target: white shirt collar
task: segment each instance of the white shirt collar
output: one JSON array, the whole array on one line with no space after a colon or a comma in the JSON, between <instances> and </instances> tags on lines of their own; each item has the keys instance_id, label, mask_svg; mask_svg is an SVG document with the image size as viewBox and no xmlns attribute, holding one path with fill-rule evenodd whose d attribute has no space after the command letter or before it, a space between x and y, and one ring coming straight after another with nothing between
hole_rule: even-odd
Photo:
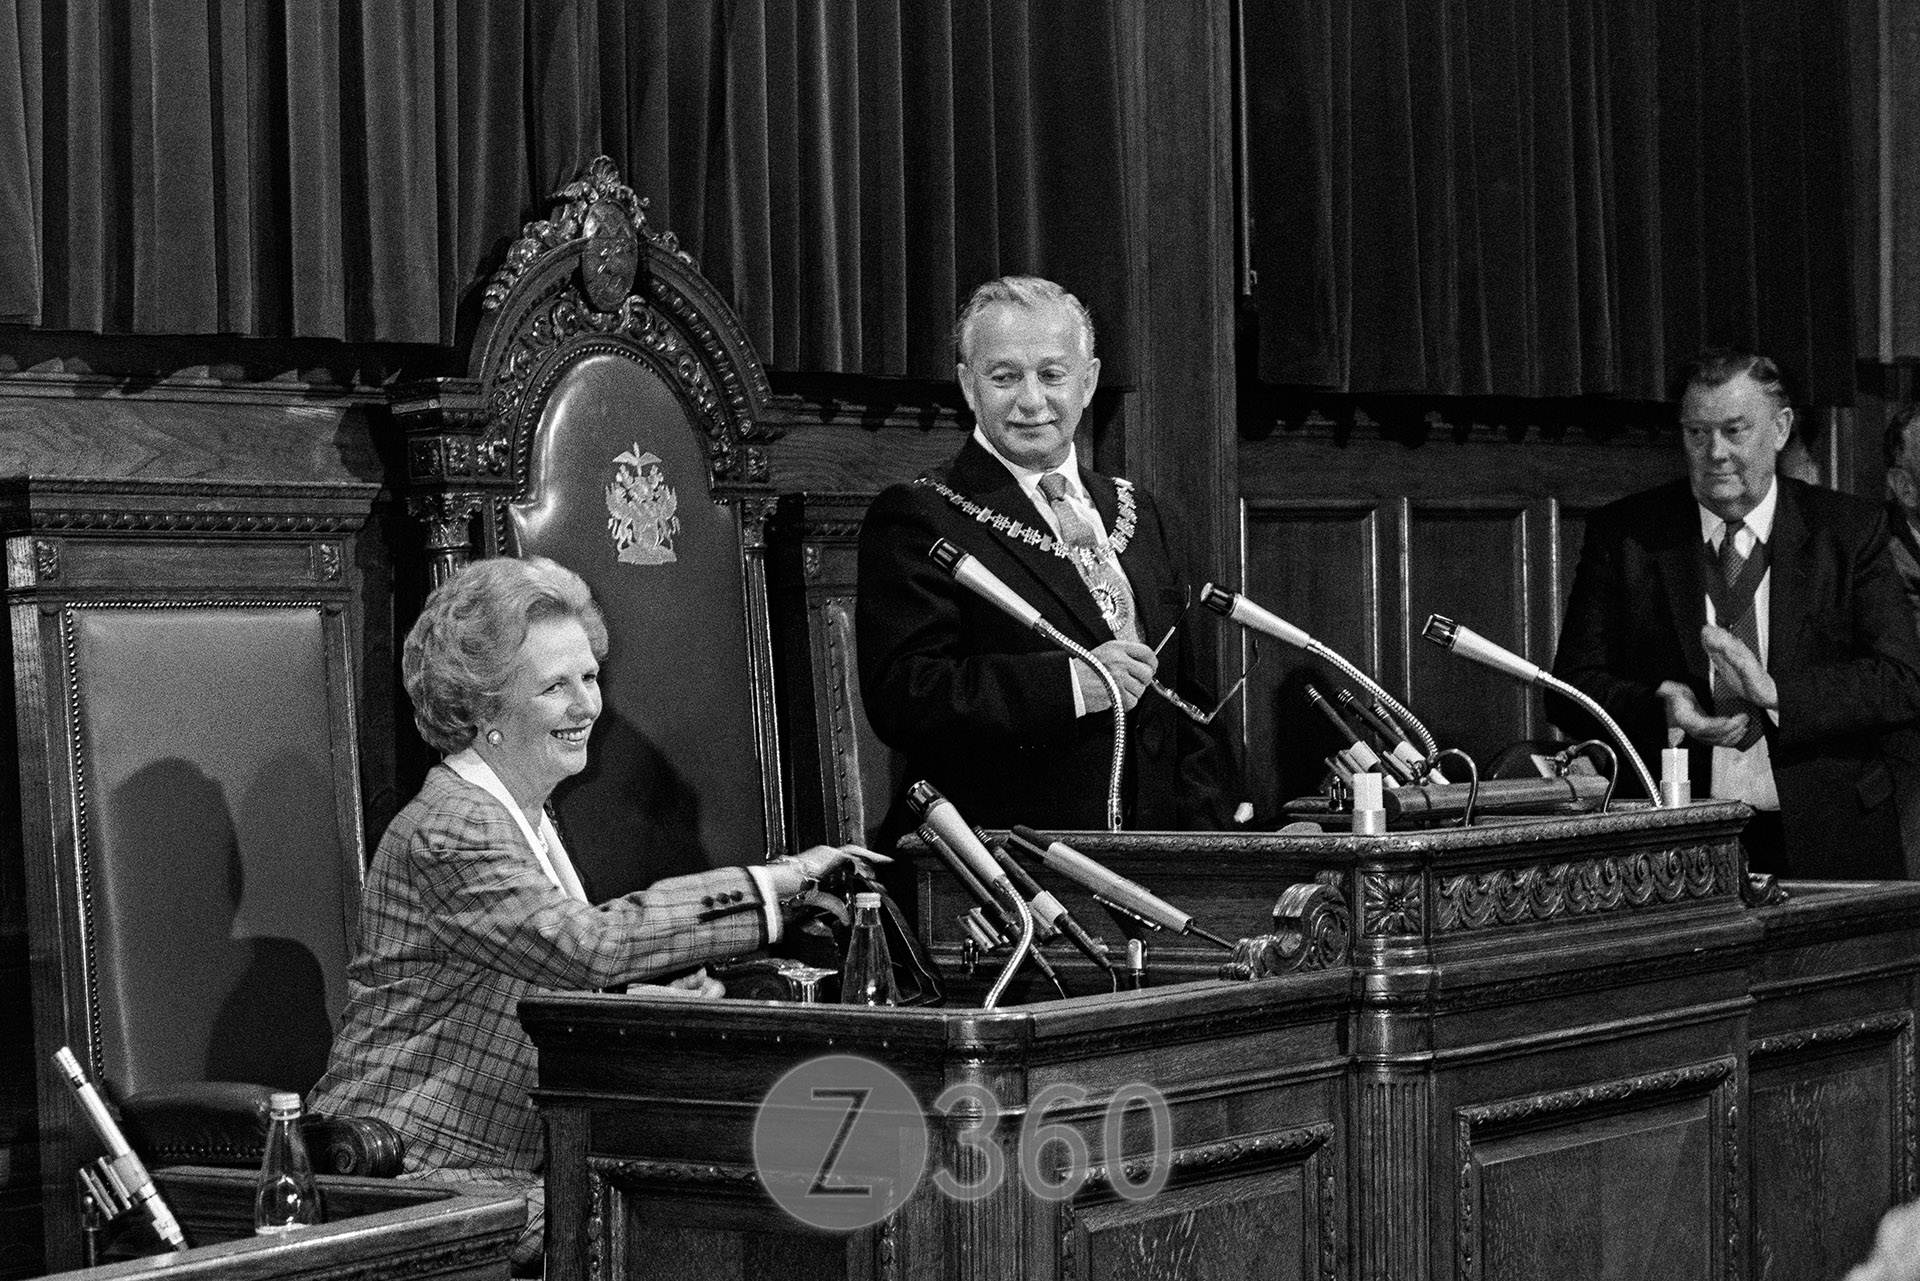
<instances>
[{"instance_id":1,"label":"white shirt collar","mask_svg":"<svg viewBox=\"0 0 1920 1281\"><path fill-rule=\"evenodd\" d=\"M1772 525L1776 514L1780 485L1776 476L1772 482L1765 497L1743 518L1743 525L1761 542L1770 542ZM1716 546L1728 522L1702 505L1696 503L1703 542Z\"/></svg>"},{"instance_id":2,"label":"white shirt collar","mask_svg":"<svg viewBox=\"0 0 1920 1281\"><path fill-rule=\"evenodd\" d=\"M573 897L585 898L550 818L542 812L538 832L529 822L523 810L499 776L477 751L470 747L446 757L444 763L460 777L486 791L506 807L548 879L558 888Z\"/></svg>"}]
</instances>

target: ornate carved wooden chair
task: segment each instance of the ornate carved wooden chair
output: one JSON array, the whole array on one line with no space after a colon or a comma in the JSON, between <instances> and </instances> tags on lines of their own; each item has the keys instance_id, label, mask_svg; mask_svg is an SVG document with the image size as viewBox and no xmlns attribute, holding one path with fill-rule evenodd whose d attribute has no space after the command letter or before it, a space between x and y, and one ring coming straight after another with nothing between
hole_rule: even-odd
<instances>
[{"instance_id":1,"label":"ornate carved wooden chair","mask_svg":"<svg viewBox=\"0 0 1920 1281\"><path fill-rule=\"evenodd\" d=\"M777 855L786 849L765 571L765 525L774 505L761 421L766 377L736 318L671 235L649 227L644 206L603 156L560 194L549 218L528 224L487 288L465 375L399 388L393 410L406 431L411 510L425 522L436 582L473 555L547 555L583 575L608 618L612 647L601 676L605 704L589 769L555 795L570 850L600 896L626 892L665 875Z\"/></svg>"},{"instance_id":2,"label":"ornate carved wooden chair","mask_svg":"<svg viewBox=\"0 0 1920 1281\"><path fill-rule=\"evenodd\" d=\"M872 843L902 782L904 761L877 738L864 712L857 669L854 614L857 591L857 534L873 493L832 493L783 495L770 542L775 556L776 619L786 625L781 631L782 676L790 693L787 708L793 730L796 828L833 842Z\"/></svg>"},{"instance_id":3,"label":"ornate carved wooden chair","mask_svg":"<svg viewBox=\"0 0 1920 1281\"><path fill-rule=\"evenodd\" d=\"M7 537L15 729L28 894L47 1261L56 1271L80 1262L73 1182L76 1166L101 1150L51 1058L65 1044L122 1111L127 1132L149 1163L258 1164L269 1088L307 1090L320 1074L345 991L363 853L352 657L353 535L368 519L373 485L92 482L17 478L0 483L0 530ZM385 1126L363 1121L341 1136L353 1173L398 1169L396 1142Z\"/></svg>"}]
</instances>

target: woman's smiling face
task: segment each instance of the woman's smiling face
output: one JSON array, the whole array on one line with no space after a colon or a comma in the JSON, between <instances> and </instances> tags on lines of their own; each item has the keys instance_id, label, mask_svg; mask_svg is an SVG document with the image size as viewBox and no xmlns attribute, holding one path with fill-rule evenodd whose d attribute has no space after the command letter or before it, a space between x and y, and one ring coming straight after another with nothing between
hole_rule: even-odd
<instances>
[{"instance_id":1,"label":"woman's smiling face","mask_svg":"<svg viewBox=\"0 0 1920 1281\"><path fill-rule=\"evenodd\" d=\"M598 663L583 625L573 618L554 618L533 621L517 654L497 716L482 728L475 747L522 805L536 808L545 803L557 783L587 767L589 732L602 707ZM488 740L493 731L501 736L497 746Z\"/></svg>"}]
</instances>

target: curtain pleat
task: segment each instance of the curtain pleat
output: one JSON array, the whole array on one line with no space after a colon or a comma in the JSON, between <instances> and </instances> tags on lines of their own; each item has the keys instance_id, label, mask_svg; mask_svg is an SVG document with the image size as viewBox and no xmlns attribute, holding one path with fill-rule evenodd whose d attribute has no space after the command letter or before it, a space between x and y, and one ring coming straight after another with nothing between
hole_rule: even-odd
<instances>
[{"instance_id":1,"label":"curtain pleat","mask_svg":"<svg viewBox=\"0 0 1920 1281\"><path fill-rule=\"evenodd\" d=\"M509 239L602 150L735 305L765 360L778 368L945 377L952 367L948 333L955 306L978 279L1011 271L1058 274L1111 325L1127 292L1121 234L1120 62L1101 0L130 0L0 0L0 320L107 333L224 333L410 343L454 341Z\"/></svg>"},{"instance_id":2,"label":"curtain pleat","mask_svg":"<svg viewBox=\"0 0 1920 1281\"><path fill-rule=\"evenodd\" d=\"M38 111L30 112L27 104L40 102L39 61L26 58L23 51L40 48L39 0L0 0L0 174L14 175L13 181L0 180L0 227L11 227L19 253L0 252L0 320L17 320L38 315L41 309L41 283L38 270L41 179Z\"/></svg>"},{"instance_id":3,"label":"curtain pleat","mask_svg":"<svg viewBox=\"0 0 1920 1281\"><path fill-rule=\"evenodd\" d=\"M1844 7L1816 0L1421 0L1245 2L1250 210L1262 380L1367 393L1665 397L1669 373L1706 343L1742 343L1772 353L1813 403L1850 403L1854 341L1850 297L1849 105Z\"/></svg>"}]
</instances>

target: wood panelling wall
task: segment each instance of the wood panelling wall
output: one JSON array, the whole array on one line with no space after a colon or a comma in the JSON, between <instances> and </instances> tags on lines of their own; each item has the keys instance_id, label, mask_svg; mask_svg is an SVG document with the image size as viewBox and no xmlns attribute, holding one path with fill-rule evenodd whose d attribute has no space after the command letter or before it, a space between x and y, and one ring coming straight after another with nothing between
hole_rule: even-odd
<instances>
[{"instance_id":1,"label":"wood panelling wall","mask_svg":"<svg viewBox=\"0 0 1920 1281\"><path fill-rule=\"evenodd\" d=\"M1314 635L1401 698L1445 747L1462 747L1485 769L1513 741L1549 736L1538 692L1441 651L1419 635L1430 613L1442 613L1537 663L1549 664L1587 515L1605 502L1680 474L1685 468L1672 433L1623 432L1602 440L1579 428L1509 432L1479 427L1435 432L1419 444L1399 443L1365 421L1348 432L1315 424L1240 443L1240 531L1246 596ZM1302 687L1310 679L1330 696L1344 683L1337 671L1305 653L1262 639L1247 690L1244 753L1249 794L1260 814L1320 787L1326 754L1338 745L1331 729L1306 703Z\"/></svg>"}]
</instances>

